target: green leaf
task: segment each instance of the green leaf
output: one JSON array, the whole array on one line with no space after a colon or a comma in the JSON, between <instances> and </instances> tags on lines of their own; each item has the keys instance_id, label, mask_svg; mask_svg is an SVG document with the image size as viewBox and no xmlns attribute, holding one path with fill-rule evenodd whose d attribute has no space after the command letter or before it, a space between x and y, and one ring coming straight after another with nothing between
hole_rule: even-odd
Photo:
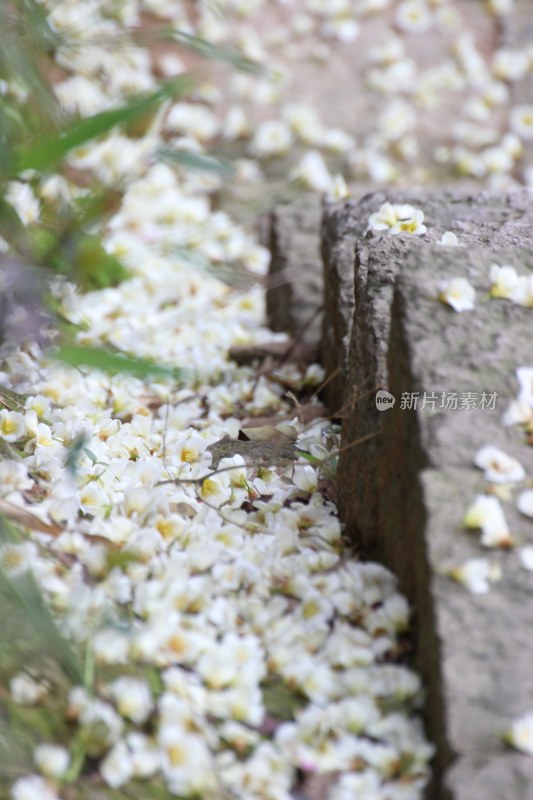
<instances>
[{"instance_id":1,"label":"green leaf","mask_svg":"<svg viewBox=\"0 0 533 800\"><path fill-rule=\"evenodd\" d=\"M0 405L5 407L12 411L15 411L24 413L25 409L25 402L27 398L27 395L23 395L5 387L0 385Z\"/></svg>"},{"instance_id":2,"label":"green leaf","mask_svg":"<svg viewBox=\"0 0 533 800\"><path fill-rule=\"evenodd\" d=\"M22 611L31 624L38 636L43 648L61 667L67 676L75 683L83 684L83 671L77 659L68 642L62 637L48 608L45 604L39 587L31 573L27 572L16 578L9 578L4 571L0 568L0 593L11 597L18 610Z\"/></svg>"},{"instance_id":3,"label":"green leaf","mask_svg":"<svg viewBox=\"0 0 533 800\"><path fill-rule=\"evenodd\" d=\"M97 455L92 451L88 448L84 448L84 451L87 456L91 461L93 466L97 463L98 459Z\"/></svg>"},{"instance_id":4,"label":"green leaf","mask_svg":"<svg viewBox=\"0 0 533 800\"><path fill-rule=\"evenodd\" d=\"M293 720L296 712L307 704L304 697L295 693L280 679L275 678L262 686L263 699L267 712L276 719L282 721L289 721Z\"/></svg>"},{"instance_id":5,"label":"green leaf","mask_svg":"<svg viewBox=\"0 0 533 800\"><path fill-rule=\"evenodd\" d=\"M159 365L143 358L132 358L125 355L94 347L87 347L79 345L64 345L59 348L58 352L54 353L54 358L71 366L78 367L84 366L112 373L126 373L142 379L153 377L171 378L176 380L184 377L186 370Z\"/></svg>"},{"instance_id":6,"label":"green leaf","mask_svg":"<svg viewBox=\"0 0 533 800\"><path fill-rule=\"evenodd\" d=\"M175 149L168 147L161 147L156 153L156 157L171 164L175 164L182 167L199 171L214 172L223 175L227 177L233 174L233 168L230 163L212 156L188 152L184 150Z\"/></svg>"},{"instance_id":7,"label":"green leaf","mask_svg":"<svg viewBox=\"0 0 533 800\"><path fill-rule=\"evenodd\" d=\"M107 133L115 127L130 122L151 108L171 97L183 95L191 90L194 82L192 77L186 74L168 82L155 92L137 98L117 108L107 110L72 124L56 136L40 139L29 147L19 152L14 164L14 175L26 169L46 170L51 168L72 150Z\"/></svg>"},{"instance_id":8,"label":"green leaf","mask_svg":"<svg viewBox=\"0 0 533 800\"><path fill-rule=\"evenodd\" d=\"M229 64L233 67L239 70L252 73L259 75L265 75L265 70L264 66L257 62L242 56L236 51L216 45L201 38L184 32L180 30L170 29L166 33L166 37L209 59L221 61Z\"/></svg>"},{"instance_id":9,"label":"green leaf","mask_svg":"<svg viewBox=\"0 0 533 800\"><path fill-rule=\"evenodd\" d=\"M84 431L76 436L70 445L65 460L65 467L72 475L76 475L78 468L78 463L83 452L87 452L85 448L88 438Z\"/></svg>"},{"instance_id":10,"label":"green leaf","mask_svg":"<svg viewBox=\"0 0 533 800\"><path fill-rule=\"evenodd\" d=\"M83 234L76 237L69 260L69 270L82 289L91 290L108 288L117 285L132 275L116 257L106 252L99 239L92 235Z\"/></svg>"}]
</instances>

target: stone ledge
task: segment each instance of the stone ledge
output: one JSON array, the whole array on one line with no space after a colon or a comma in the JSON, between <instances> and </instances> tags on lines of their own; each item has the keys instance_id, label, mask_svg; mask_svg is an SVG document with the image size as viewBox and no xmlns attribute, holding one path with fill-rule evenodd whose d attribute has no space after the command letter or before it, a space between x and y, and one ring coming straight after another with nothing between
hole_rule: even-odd
<instances>
[{"instance_id":1,"label":"stone ledge","mask_svg":"<svg viewBox=\"0 0 533 800\"><path fill-rule=\"evenodd\" d=\"M533 310L488 298L490 263L507 263L533 271L533 198L525 191L502 197L488 194L375 192L356 202L324 205L321 229L321 247L324 270L324 312L320 353L328 375L337 374L326 391L331 412L344 407L342 446L376 434L342 452L338 471L340 513L352 542L364 556L384 561L396 574L415 611L416 661L427 688L427 731L437 746L434 779L428 791L428 800L529 800L533 795L533 759L507 749L500 736L514 718L530 708L533 695L532 575L521 568L514 553L481 549L478 534L463 530L462 520L475 495L486 488L482 473L473 466L474 454L485 444L496 444L519 459L533 477L533 450L525 447L522 432L501 426L501 414L516 392L515 367L530 364ZM279 326L294 333L294 303L314 309L320 304L319 277L309 275L310 265L318 262L318 206L312 212L282 208L270 219L274 270L300 264L304 278L314 286L310 307L300 289L304 282L295 278L290 294L284 288L279 302L289 304L290 315ZM403 392L452 392L498 393L494 410L401 410L399 401ZM368 217L386 200L422 207L428 231L424 237L366 232ZM444 570L483 555L501 566L503 578L487 595L474 596L442 574ZM477 291L476 310L458 314L435 299L440 279L467 276ZM505 515L519 544L533 543L533 525L509 504L505 504ZM376 410L375 392L380 386L398 398L392 411ZM438 243L445 230L455 231L464 247L443 247ZM273 293L268 309L275 314L277 302Z\"/></svg>"},{"instance_id":2,"label":"stone ledge","mask_svg":"<svg viewBox=\"0 0 533 800\"><path fill-rule=\"evenodd\" d=\"M533 592L533 578L520 567L514 554L482 551L476 535L462 530L462 517L476 494L484 489L483 475L472 465L477 448L489 443L498 444L521 461L529 474L533 476L533 454L517 429L505 430L500 423L501 413L516 393L514 368L530 363L533 312L499 300L487 301L489 265L494 262L533 268L531 245L533 206L527 193L507 197L443 195L391 197L392 202L411 202L425 210L429 235L422 237L362 233L362 227L385 198L380 192L348 210L360 232L355 241L354 314L349 353L340 354L340 365L346 361L344 396L352 394L353 406L343 423L343 447L379 429L380 434L343 452L339 466L339 502L348 533L364 554L385 561L396 573L415 610L416 658L428 690L428 732L438 748L434 782L429 797L459 800L528 800L518 787L533 783L533 762L507 749L499 736L515 717L529 708L533 694L533 639L529 636L533 615L526 602ZM496 392L499 398L495 411L401 410L399 400L403 392ZM503 578L488 595L474 596L441 575L442 570L482 554L501 563ZM478 292L476 310L459 314L435 300L438 281L455 276L467 276ZM520 542L533 541L533 526L509 505L505 505L506 517ZM398 398L393 410L382 412L375 408L375 390L381 386ZM466 246L460 249L436 244L445 229L453 229ZM326 306L326 318L342 309L340 302Z\"/></svg>"},{"instance_id":3,"label":"stone ledge","mask_svg":"<svg viewBox=\"0 0 533 800\"><path fill-rule=\"evenodd\" d=\"M319 197L314 194L301 197L298 202L277 207L263 221L261 237L262 243L270 250L271 256L269 275L269 286L266 299L269 324L273 330L287 332L307 345L318 346L320 338L323 298L323 283L320 256L320 234L321 202Z\"/></svg>"}]
</instances>

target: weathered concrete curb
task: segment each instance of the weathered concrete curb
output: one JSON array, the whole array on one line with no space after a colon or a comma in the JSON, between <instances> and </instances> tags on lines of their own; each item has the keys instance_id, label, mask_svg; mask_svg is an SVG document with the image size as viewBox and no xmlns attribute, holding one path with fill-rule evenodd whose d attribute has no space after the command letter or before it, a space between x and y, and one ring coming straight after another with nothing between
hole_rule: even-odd
<instances>
[{"instance_id":1,"label":"weathered concrete curb","mask_svg":"<svg viewBox=\"0 0 533 800\"><path fill-rule=\"evenodd\" d=\"M346 231L346 214L352 214L356 233L354 285L355 305L344 396L351 392L355 401L343 424L343 447L373 433L378 435L344 451L339 464L339 505L348 532L365 555L383 560L394 570L415 608L417 637L416 658L428 691L428 732L438 748L435 777L430 797L464 800L526 800L533 795L533 760L507 749L500 736L514 717L530 709L533 696L533 636L533 582L512 553L489 553L502 566L503 578L488 595L473 596L443 576L442 571L482 553L477 536L462 530L462 518L473 499L485 486L482 474L472 466L476 451L485 444L497 444L519 458L532 476L533 458L519 431L502 429L501 413L516 393L514 369L530 363L533 312L498 300L488 301L489 267L492 262L532 268L533 203L526 193L503 197L453 195L388 197L395 202L412 202L425 211L429 231L426 237L362 234L368 218L386 198L381 193L363 199L357 206L329 212L329 242L335 242L335 222L340 216L339 237ZM459 314L437 302L437 285L442 278L467 277L477 290L477 309ZM494 411L439 409L438 397L451 392L497 393L498 401ZM506 504L505 512L512 529L522 542L533 541L533 526ZM402 410L399 402L403 394L436 395L437 409ZM374 392L379 386L394 394L397 402L391 411L377 411ZM465 248L442 247L437 243L445 229L455 230ZM327 304L324 325L334 328L342 303Z\"/></svg>"},{"instance_id":2,"label":"weathered concrete curb","mask_svg":"<svg viewBox=\"0 0 533 800\"><path fill-rule=\"evenodd\" d=\"M261 234L262 243L270 250L271 258L267 296L267 310L270 327L275 331L287 331L307 345L318 346L320 340L323 300L323 283L320 256L320 234L321 202L316 193L302 197L297 203L276 207L263 222Z\"/></svg>"},{"instance_id":3,"label":"weathered concrete curb","mask_svg":"<svg viewBox=\"0 0 533 800\"><path fill-rule=\"evenodd\" d=\"M324 291L324 308L331 309L336 308L336 313L324 313L322 320L322 333L319 350L326 375L332 377L325 388L325 401L333 413L343 410L345 377L348 370L348 354L353 320L354 298L354 250L357 237L362 235L363 229L356 213L357 202L352 201L342 204L324 203L321 227L321 251L323 267Z\"/></svg>"},{"instance_id":4,"label":"weathered concrete curb","mask_svg":"<svg viewBox=\"0 0 533 800\"><path fill-rule=\"evenodd\" d=\"M490 263L510 263L523 271L533 268L533 197L526 192L507 196L376 192L357 202L324 205L321 229L321 245L324 268L324 307L321 353L328 375L340 370L327 389L330 410L344 409L342 443L345 448L339 466L340 511L348 532L361 554L384 561L395 571L415 610L416 661L427 687L427 731L437 746L434 780L428 791L428 800L531 800L533 796L533 759L506 748L501 736L513 719L533 707L533 576L520 566L515 553L481 549L478 534L463 530L462 520L475 495L487 488L482 475L472 464L479 447L494 443L519 459L533 477L533 450L524 446L521 430L502 428L501 414L518 389L513 371L519 366L532 365L533 310L488 297ZM429 232L424 237L366 232L368 217L386 200L411 203L424 210ZM443 575L446 570L481 555L500 565L503 577L487 595L472 595ZM477 290L476 310L459 314L437 301L437 283L450 277L467 277ZM498 393L494 410L449 410L438 408L440 395L452 392ZM533 543L533 525L507 502L504 513L519 544ZM293 226L299 215L283 210L275 225L289 225L290 235L277 239L277 247L289 246L291 264L301 261L293 246L299 241ZM436 409L401 410L401 395L427 392L436 396ZM377 411L374 395L380 386L397 398L393 410ZM454 230L464 247L443 247L438 243L444 230ZM317 243L317 228L306 241L306 260ZM274 263L289 263L278 251ZM300 281L296 280L293 298L297 303Z\"/></svg>"}]
</instances>

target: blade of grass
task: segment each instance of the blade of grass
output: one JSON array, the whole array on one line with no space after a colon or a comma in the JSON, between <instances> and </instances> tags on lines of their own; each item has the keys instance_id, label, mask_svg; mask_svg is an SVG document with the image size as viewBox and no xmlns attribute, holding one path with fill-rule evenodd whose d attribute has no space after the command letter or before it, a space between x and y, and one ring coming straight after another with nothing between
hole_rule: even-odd
<instances>
[{"instance_id":1,"label":"blade of grass","mask_svg":"<svg viewBox=\"0 0 533 800\"><path fill-rule=\"evenodd\" d=\"M14 579L9 578L4 571L0 568L0 590L10 597L18 609L23 612L32 625L47 652L61 667L67 676L75 683L83 685L84 675L78 660L67 641L62 637L48 608L45 604L38 586L32 574L28 572Z\"/></svg>"},{"instance_id":2,"label":"blade of grass","mask_svg":"<svg viewBox=\"0 0 533 800\"><path fill-rule=\"evenodd\" d=\"M156 157L168 163L173 164L189 169L208 172L215 172L226 177L230 176L233 172L233 167L229 162L207 155L193 153L183 150L177 150L170 147L160 147L156 153Z\"/></svg>"},{"instance_id":3,"label":"blade of grass","mask_svg":"<svg viewBox=\"0 0 533 800\"><path fill-rule=\"evenodd\" d=\"M10 577L0 566L0 596L8 597L15 608L23 614L35 631L39 640L50 656L58 662L67 676L76 683L83 683L83 670L75 654L67 641L61 634L48 607L45 603L40 589L32 573L28 571L16 577ZM18 543L27 540L27 536L15 525L7 519L0 512L0 542Z\"/></svg>"},{"instance_id":4,"label":"blade of grass","mask_svg":"<svg viewBox=\"0 0 533 800\"><path fill-rule=\"evenodd\" d=\"M227 63L236 69L258 75L263 75L266 73L264 66L257 62L242 56L236 51L216 45L196 36L174 29L168 29L163 32L164 37L168 38L209 59L221 61Z\"/></svg>"}]
</instances>

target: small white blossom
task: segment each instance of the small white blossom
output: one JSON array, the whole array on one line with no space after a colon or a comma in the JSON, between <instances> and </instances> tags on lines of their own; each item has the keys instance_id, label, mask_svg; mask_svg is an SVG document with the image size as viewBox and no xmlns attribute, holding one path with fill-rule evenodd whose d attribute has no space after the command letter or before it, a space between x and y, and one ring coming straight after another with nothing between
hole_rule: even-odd
<instances>
[{"instance_id":1,"label":"small white blossom","mask_svg":"<svg viewBox=\"0 0 533 800\"><path fill-rule=\"evenodd\" d=\"M519 391L518 400L525 403L533 409L533 367L519 367L516 371L520 389Z\"/></svg>"},{"instance_id":2,"label":"small white blossom","mask_svg":"<svg viewBox=\"0 0 533 800\"><path fill-rule=\"evenodd\" d=\"M426 228L423 224L424 215L422 211L409 204L392 204L388 201L383 203L379 210L371 215L368 222L368 230L387 230L391 233L399 233L404 232L420 234L426 232Z\"/></svg>"},{"instance_id":3,"label":"small white blossom","mask_svg":"<svg viewBox=\"0 0 533 800\"><path fill-rule=\"evenodd\" d=\"M0 545L0 568L11 578L16 578L28 571L32 569L36 561L38 552L37 547L32 541L26 541L19 544L12 543L8 543Z\"/></svg>"},{"instance_id":4,"label":"small white blossom","mask_svg":"<svg viewBox=\"0 0 533 800\"><path fill-rule=\"evenodd\" d=\"M225 139L232 141L239 139L246 138L250 135L251 130L250 125L245 112L240 106L233 106L228 111L223 125L222 132Z\"/></svg>"},{"instance_id":5,"label":"small white blossom","mask_svg":"<svg viewBox=\"0 0 533 800\"><path fill-rule=\"evenodd\" d=\"M489 276L491 281L491 286L490 291L491 297L509 299L512 295L519 282L519 278L514 267L506 265L491 264Z\"/></svg>"},{"instance_id":6,"label":"small white blossom","mask_svg":"<svg viewBox=\"0 0 533 800\"><path fill-rule=\"evenodd\" d=\"M42 777L35 775L29 775L20 778L11 786L11 796L12 800L60 800L52 786Z\"/></svg>"},{"instance_id":7,"label":"small white blossom","mask_svg":"<svg viewBox=\"0 0 533 800\"><path fill-rule=\"evenodd\" d=\"M533 139L533 105L524 104L512 108L510 114L510 126L512 131L521 138L529 141Z\"/></svg>"},{"instance_id":8,"label":"small white blossom","mask_svg":"<svg viewBox=\"0 0 533 800\"><path fill-rule=\"evenodd\" d=\"M218 133L219 127L219 123L212 111L203 105L187 103L176 103L171 109L167 117L166 126L168 130L175 131L179 131L193 136L199 141L204 142L210 140Z\"/></svg>"},{"instance_id":9,"label":"small white blossom","mask_svg":"<svg viewBox=\"0 0 533 800\"><path fill-rule=\"evenodd\" d=\"M220 507L231 499L232 491L228 473L215 474L203 481L199 493L200 497L213 506Z\"/></svg>"},{"instance_id":10,"label":"small white blossom","mask_svg":"<svg viewBox=\"0 0 533 800\"><path fill-rule=\"evenodd\" d=\"M513 721L512 725L505 735L505 740L513 747L528 755L533 755L533 712L527 712Z\"/></svg>"},{"instance_id":11,"label":"small white blossom","mask_svg":"<svg viewBox=\"0 0 533 800\"><path fill-rule=\"evenodd\" d=\"M528 403L521 400L513 400L510 404L502 416L502 424L506 426L515 425L521 425L528 426L533 425L533 408Z\"/></svg>"},{"instance_id":12,"label":"small white blossom","mask_svg":"<svg viewBox=\"0 0 533 800\"><path fill-rule=\"evenodd\" d=\"M528 545L523 547L517 548L516 552L522 567L529 571L533 571L533 546Z\"/></svg>"},{"instance_id":13,"label":"small white blossom","mask_svg":"<svg viewBox=\"0 0 533 800\"><path fill-rule=\"evenodd\" d=\"M481 544L486 547L511 547L515 544L506 521L503 509L498 498L492 495L479 494L467 512L464 519L464 526L469 529L481 529Z\"/></svg>"},{"instance_id":14,"label":"small white blossom","mask_svg":"<svg viewBox=\"0 0 533 800\"><path fill-rule=\"evenodd\" d=\"M423 224L424 218L424 214L420 209L415 209L412 215L409 219L400 219L394 224L390 230L390 234L396 234L407 233L413 235L424 235L427 231L427 227Z\"/></svg>"},{"instance_id":15,"label":"small white blossom","mask_svg":"<svg viewBox=\"0 0 533 800\"><path fill-rule=\"evenodd\" d=\"M81 711L79 718L79 722L82 729L88 753L93 756L99 756L111 746L116 743L122 734L124 726L124 722L111 706L99 699L91 699Z\"/></svg>"},{"instance_id":16,"label":"small white blossom","mask_svg":"<svg viewBox=\"0 0 533 800\"><path fill-rule=\"evenodd\" d=\"M328 197L333 200L337 201L347 199L350 195L350 190L346 183L345 179L342 175L338 174L333 177L332 185L331 185Z\"/></svg>"},{"instance_id":17,"label":"small white blossom","mask_svg":"<svg viewBox=\"0 0 533 800\"><path fill-rule=\"evenodd\" d=\"M526 307L533 308L533 275L519 277L511 295L511 300L517 304Z\"/></svg>"},{"instance_id":18,"label":"small white blossom","mask_svg":"<svg viewBox=\"0 0 533 800\"><path fill-rule=\"evenodd\" d=\"M132 731L126 735L126 741L130 750L132 767L133 767L133 776L145 779L157 772L160 767L161 757L155 742L142 733Z\"/></svg>"},{"instance_id":19,"label":"small white blossom","mask_svg":"<svg viewBox=\"0 0 533 800\"><path fill-rule=\"evenodd\" d=\"M66 771L69 765L70 758L67 750L63 747L55 744L44 743L35 747L34 754L34 760L41 773L47 777L61 777Z\"/></svg>"},{"instance_id":20,"label":"small white blossom","mask_svg":"<svg viewBox=\"0 0 533 800\"><path fill-rule=\"evenodd\" d=\"M486 558L473 558L465 562L459 566L447 571L447 575L463 585L467 590L473 594L487 594L490 590L490 584L501 579L501 571L498 565L491 564Z\"/></svg>"},{"instance_id":21,"label":"small white blossom","mask_svg":"<svg viewBox=\"0 0 533 800\"><path fill-rule=\"evenodd\" d=\"M432 17L425 0L404 0L397 8L395 16L395 22L398 28L407 33L415 32L416 33L428 30L432 23Z\"/></svg>"},{"instance_id":22,"label":"small white blossom","mask_svg":"<svg viewBox=\"0 0 533 800\"><path fill-rule=\"evenodd\" d=\"M485 471L485 478L490 482L495 483L518 482L522 481L525 477L525 471L520 463L496 446L489 445L482 448L477 452L474 462L477 467Z\"/></svg>"},{"instance_id":23,"label":"small white blossom","mask_svg":"<svg viewBox=\"0 0 533 800\"><path fill-rule=\"evenodd\" d=\"M332 185L332 177L329 172L322 156L318 151L314 150L307 153L300 161L290 174L291 178L302 182L306 187L319 192L330 192Z\"/></svg>"},{"instance_id":24,"label":"small white blossom","mask_svg":"<svg viewBox=\"0 0 533 800\"><path fill-rule=\"evenodd\" d=\"M508 82L517 81L523 78L527 72L530 66L528 56L525 50L505 48L500 48L494 55L492 62L492 71L494 76L499 79Z\"/></svg>"},{"instance_id":25,"label":"small white blossom","mask_svg":"<svg viewBox=\"0 0 533 800\"><path fill-rule=\"evenodd\" d=\"M35 196L31 188L28 184L17 181L12 181L8 186L5 197L6 201L12 205L20 219L24 225L29 225L38 221L40 214L40 208L38 199Z\"/></svg>"},{"instance_id":26,"label":"small white blossom","mask_svg":"<svg viewBox=\"0 0 533 800\"><path fill-rule=\"evenodd\" d=\"M93 649L95 658L97 662L109 664L124 664L128 662L129 648L129 639L127 635L121 631L111 628L103 628L94 635L93 642Z\"/></svg>"},{"instance_id":27,"label":"small white blossom","mask_svg":"<svg viewBox=\"0 0 533 800\"><path fill-rule=\"evenodd\" d=\"M162 757L162 769L165 780L171 793L181 796L196 795L201 796L214 786L215 780L211 756L202 737L176 724L163 724L158 733L158 742Z\"/></svg>"},{"instance_id":28,"label":"small white blossom","mask_svg":"<svg viewBox=\"0 0 533 800\"><path fill-rule=\"evenodd\" d=\"M317 146L321 144L323 136L323 129L316 110L309 106L291 103L284 107L283 112L283 117L290 126L295 135L305 144L311 146Z\"/></svg>"},{"instance_id":29,"label":"small white blossom","mask_svg":"<svg viewBox=\"0 0 533 800\"><path fill-rule=\"evenodd\" d=\"M128 782L133 776L133 762L131 754L125 742L121 740L115 744L100 763L99 768L100 773L107 785L113 788L117 788Z\"/></svg>"},{"instance_id":30,"label":"small white blossom","mask_svg":"<svg viewBox=\"0 0 533 800\"><path fill-rule=\"evenodd\" d=\"M294 468L293 481L296 486L300 489L311 494L317 490L318 484L318 476L317 471L313 469L310 465L305 465L303 466L297 466Z\"/></svg>"},{"instance_id":31,"label":"small white blossom","mask_svg":"<svg viewBox=\"0 0 533 800\"><path fill-rule=\"evenodd\" d=\"M515 0L486 0L486 7L488 12L494 15L499 16L503 16L511 13L514 7Z\"/></svg>"},{"instance_id":32,"label":"small white blossom","mask_svg":"<svg viewBox=\"0 0 533 800\"><path fill-rule=\"evenodd\" d=\"M451 231L445 231L438 243L444 246L463 246L459 242L457 235Z\"/></svg>"},{"instance_id":33,"label":"small white blossom","mask_svg":"<svg viewBox=\"0 0 533 800\"><path fill-rule=\"evenodd\" d=\"M10 680L10 692L14 701L22 705L32 705L36 704L46 696L49 688L45 682L35 679L25 672L20 672Z\"/></svg>"},{"instance_id":34,"label":"small white blossom","mask_svg":"<svg viewBox=\"0 0 533 800\"><path fill-rule=\"evenodd\" d=\"M475 306L475 290L467 279L458 277L439 283L439 293L438 297L441 302L450 306L457 312L472 310Z\"/></svg>"},{"instance_id":35,"label":"small white blossom","mask_svg":"<svg viewBox=\"0 0 533 800\"><path fill-rule=\"evenodd\" d=\"M110 694L115 702L118 712L124 717L138 724L144 723L152 711L154 706L152 695L148 684L143 680L126 676L116 679L109 687Z\"/></svg>"},{"instance_id":36,"label":"small white blossom","mask_svg":"<svg viewBox=\"0 0 533 800\"><path fill-rule=\"evenodd\" d=\"M252 151L257 157L261 158L284 154L288 151L293 142L293 135L291 130L287 123L282 120L273 120L262 123L257 130L252 141Z\"/></svg>"},{"instance_id":37,"label":"small white blossom","mask_svg":"<svg viewBox=\"0 0 533 800\"><path fill-rule=\"evenodd\" d=\"M15 442L26 436L26 425L25 416L19 412L11 411L4 408L0 410L0 438L5 440L7 442Z\"/></svg>"},{"instance_id":38,"label":"small white blossom","mask_svg":"<svg viewBox=\"0 0 533 800\"><path fill-rule=\"evenodd\" d=\"M516 504L519 511L526 516L533 518L533 489L527 489L518 496Z\"/></svg>"}]
</instances>

